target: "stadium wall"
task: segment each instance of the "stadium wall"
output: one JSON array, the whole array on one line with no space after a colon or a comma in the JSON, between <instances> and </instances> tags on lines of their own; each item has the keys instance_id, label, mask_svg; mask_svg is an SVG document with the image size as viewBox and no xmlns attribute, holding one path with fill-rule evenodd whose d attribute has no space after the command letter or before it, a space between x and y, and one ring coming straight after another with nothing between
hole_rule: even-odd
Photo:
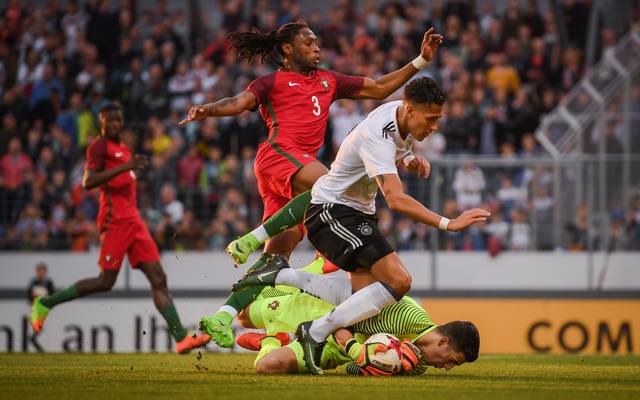
<instances>
[{"instance_id":1,"label":"stadium wall","mask_svg":"<svg viewBox=\"0 0 640 400\"><path fill-rule=\"evenodd\" d=\"M609 264L602 290L640 290L640 252L616 252L607 257L605 253L595 253L590 257L588 253L549 252L506 252L493 259L486 252L437 252L437 270L433 271L431 252L401 252L401 258L413 276L413 289L418 291L435 289L442 290L586 290L595 284L604 266ZM226 255L219 252L165 252L162 256L162 263L168 275L170 288L185 290L212 290L223 295L244 271L244 267L234 268ZM34 266L42 260L48 264L50 275L57 287L67 285L75 281L98 273L96 262L97 254L41 253L0 253L0 290L25 288L34 274ZM124 268L114 289L148 289L148 283L141 273ZM312 259L313 253L299 252L293 255L291 262L294 267L302 266ZM432 284L434 275L436 285Z\"/></svg>"},{"instance_id":2,"label":"stadium wall","mask_svg":"<svg viewBox=\"0 0 640 400\"><path fill-rule=\"evenodd\" d=\"M400 254L414 277L414 296L421 298L424 306L437 323L457 319L474 321L480 328L482 353L595 353L640 354L640 271L637 253L613 253L611 258L604 291L587 291L589 257L585 254L545 253L505 253L494 260L482 253L438 253L437 290L431 290L431 258L426 252ZM0 352L68 352L170 352L173 345L163 320L156 311L148 293L148 284L140 273L124 269L113 292L78 300L53 310L42 334L35 336L28 325L29 306L25 289L37 262L48 262L51 277L59 288L78 279L96 274L95 254L41 253L3 253L0 258ZM242 271L232 268L224 255L217 253L165 253L162 260L183 322L193 328L199 318L215 311L223 302L229 287ZM294 255L293 265L301 265L313 256L309 252ZM594 254L592 262L596 275L605 260L603 254ZM209 345L210 350L221 351L213 345Z\"/></svg>"}]
</instances>

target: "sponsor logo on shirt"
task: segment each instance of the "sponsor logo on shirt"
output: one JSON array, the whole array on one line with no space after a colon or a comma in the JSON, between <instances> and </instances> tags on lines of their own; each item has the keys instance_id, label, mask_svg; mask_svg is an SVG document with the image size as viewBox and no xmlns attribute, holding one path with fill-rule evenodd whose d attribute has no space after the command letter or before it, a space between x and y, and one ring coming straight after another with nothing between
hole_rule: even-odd
<instances>
[{"instance_id":1,"label":"sponsor logo on shirt","mask_svg":"<svg viewBox=\"0 0 640 400\"><path fill-rule=\"evenodd\" d=\"M123 153L124 152L116 152L115 155L116 158L118 158L122 157Z\"/></svg>"},{"instance_id":2,"label":"sponsor logo on shirt","mask_svg":"<svg viewBox=\"0 0 640 400\"><path fill-rule=\"evenodd\" d=\"M299 86L301 84L299 83L289 81L288 84L291 87L295 86Z\"/></svg>"},{"instance_id":3,"label":"sponsor logo on shirt","mask_svg":"<svg viewBox=\"0 0 640 400\"><path fill-rule=\"evenodd\" d=\"M311 158L311 156L307 154L303 154L300 156L307 158Z\"/></svg>"}]
</instances>

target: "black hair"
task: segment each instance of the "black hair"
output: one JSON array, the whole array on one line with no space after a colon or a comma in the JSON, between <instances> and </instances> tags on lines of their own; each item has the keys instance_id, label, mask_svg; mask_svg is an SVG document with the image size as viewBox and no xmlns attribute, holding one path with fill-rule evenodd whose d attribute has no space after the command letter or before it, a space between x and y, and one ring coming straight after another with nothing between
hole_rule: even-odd
<instances>
[{"instance_id":1,"label":"black hair","mask_svg":"<svg viewBox=\"0 0 640 400\"><path fill-rule=\"evenodd\" d=\"M404 98L411 103L418 103L435 104L441 106L444 104L446 97L435 81L426 77L422 77L410 81L406 86L404 90Z\"/></svg>"},{"instance_id":2,"label":"black hair","mask_svg":"<svg viewBox=\"0 0 640 400\"><path fill-rule=\"evenodd\" d=\"M308 27L306 23L298 22L292 22L283 25L277 29L266 34L253 27L250 31L243 32L239 31L233 32L227 35L227 39L232 47L238 50L238 58L250 61L254 56L259 55L262 62L267 61L280 66L284 66L284 55L281 45L287 43L291 43L296 34L301 30Z\"/></svg>"},{"instance_id":3,"label":"black hair","mask_svg":"<svg viewBox=\"0 0 640 400\"><path fill-rule=\"evenodd\" d=\"M110 102L102 107L99 112L99 114L103 114L108 112L112 112L112 111L116 112L120 111L120 112L124 111L122 106L119 102L113 101L114 102Z\"/></svg>"},{"instance_id":4,"label":"black hair","mask_svg":"<svg viewBox=\"0 0 640 400\"><path fill-rule=\"evenodd\" d=\"M453 321L439 326L435 329L442 335L449 338L450 344L454 351L463 353L466 362L473 362L478 358L480 339L477 327L471 321Z\"/></svg>"}]
</instances>

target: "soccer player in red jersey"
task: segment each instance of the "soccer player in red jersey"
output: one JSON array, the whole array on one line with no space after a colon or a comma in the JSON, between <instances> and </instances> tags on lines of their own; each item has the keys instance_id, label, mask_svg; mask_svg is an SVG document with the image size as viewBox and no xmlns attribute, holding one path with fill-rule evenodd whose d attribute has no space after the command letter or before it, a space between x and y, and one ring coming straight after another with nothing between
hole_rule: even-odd
<instances>
[{"instance_id":1,"label":"soccer player in red jersey","mask_svg":"<svg viewBox=\"0 0 640 400\"><path fill-rule=\"evenodd\" d=\"M148 162L146 156L133 154L131 149L121 140L121 130L123 126L123 115L121 106L116 103L110 103L101 109L99 114L100 136L91 143L87 150L87 160L83 180L83 187L88 190L100 186L100 206L97 222L100 233L101 244L98 263L101 271L98 277L81 280L67 288L44 297L36 298L32 307L31 324L35 332L40 332L46 316L54 306L92 293L111 290L115 283L126 253L133 268L140 269L149 281L154 302L159 312L165 319L176 342L176 352L183 353L205 344L211 339L206 333L193 336L187 332L181 323L168 289L165 274L159 261L160 257L157 247L139 214L136 202L136 176L134 171L144 168Z\"/></svg>"},{"instance_id":2,"label":"soccer player in red jersey","mask_svg":"<svg viewBox=\"0 0 640 400\"><path fill-rule=\"evenodd\" d=\"M430 62L442 40L442 35L434 34L432 28L425 32L419 56L404 67L376 79L348 76L332 71L318 68L320 60L320 51L315 35L305 23L294 22L286 24L266 35L255 30L247 32L233 32L228 37L230 44L238 50L239 58L249 60L256 55L279 66L276 72L257 78L241 94L209 104L192 106L180 125L207 118L236 115L247 110L259 110L269 129L269 138L259 146L254 168L260 193L264 203L263 225L244 237L231 243L226 250L238 264L245 262L249 254L266 241L265 252L284 255L287 259L305 233L301 224L305 210L310 201L310 189L318 178L329 171L315 156L323 143L331 102L341 98L364 99L383 99L393 93ZM230 323L236 314L250 303L260 290L253 288L247 288L232 295L218 313L209 318L207 331L213 334L214 341L225 348L234 344ZM265 264L267 257L264 253L248 270L258 268Z\"/></svg>"}]
</instances>

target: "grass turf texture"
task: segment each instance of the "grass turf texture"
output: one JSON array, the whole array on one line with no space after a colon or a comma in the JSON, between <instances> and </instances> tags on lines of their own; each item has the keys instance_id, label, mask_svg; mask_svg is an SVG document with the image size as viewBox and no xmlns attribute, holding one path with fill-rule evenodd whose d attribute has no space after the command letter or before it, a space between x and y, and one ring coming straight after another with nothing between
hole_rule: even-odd
<instances>
[{"instance_id":1,"label":"grass turf texture","mask_svg":"<svg viewBox=\"0 0 640 400\"><path fill-rule=\"evenodd\" d=\"M448 372L432 369L420 377L364 378L348 376L340 369L325 376L258 376L252 369L253 356L249 354L194 353L183 356L168 354L0 354L0 399L48 398L82 398L119 400L127 398L148 398L294 400L325 399L423 399L581 399L640 399L640 356L586 356L574 355L498 356L484 355L474 364L466 364Z\"/></svg>"}]
</instances>

